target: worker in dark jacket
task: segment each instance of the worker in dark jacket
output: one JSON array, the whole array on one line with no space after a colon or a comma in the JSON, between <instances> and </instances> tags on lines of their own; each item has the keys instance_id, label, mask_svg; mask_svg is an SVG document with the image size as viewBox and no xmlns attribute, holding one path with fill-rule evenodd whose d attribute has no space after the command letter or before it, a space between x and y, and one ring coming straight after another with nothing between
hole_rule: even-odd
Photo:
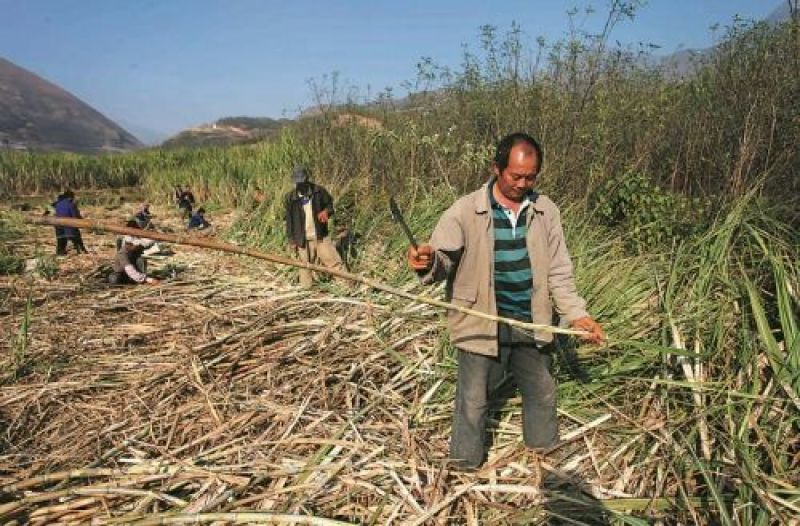
<instances>
[{"instance_id":1,"label":"worker in dark jacket","mask_svg":"<svg viewBox=\"0 0 800 526\"><path fill-rule=\"evenodd\" d=\"M66 255L68 241L71 241L77 253L86 253L88 252L83 243L80 230L74 227L55 226L56 242L56 255ZM57 199L53 204L56 217L69 218L81 218L80 212L74 200L74 194L70 189L57 197Z\"/></svg>"},{"instance_id":2,"label":"worker in dark jacket","mask_svg":"<svg viewBox=\"0 0 800 526\"><path fill-rule=\"evenodd\" d=\"M344 267L340 257L329 237L329 220L334 215L333 199L325 188L310 181L310 173L305 167L296 166L292 173L292 181L295 186L293 190L287 193L284 199L287 236L291 250L295 251L301 261L316 264L320 264L344 272ZM300 269L300 285L304 288L310 288L314 281L310 270Z\"/></svg>"},{"instance_id":3,"label":"worker in dark jacket","mask_svg":"<svg viewBox=\"0 0 800 526\"><path fill-rule=\"evenodd\" d=\"M210 227L211 225L205 218L205 209L201 206L191 217L187 225L187 230L202 230Z\"/></svg>"},{"instance_id":4,"label":"worker in dark jacket","mask_svg":"<svg viewBox=\"0 0 800 526\"><path fill-rule=\"evenodd\" d=\"M176 185L175 190L175 200L184 220L188 218L192 215L192 210L195 203L195 198L189 187L185 187L182 189Z\"/></svg>"},{"instance_id":5,"label":"worker in dark jacket","mask_svg":"<svg viewBox=\"0 0 800 526\"><path fill-rule=\"evenodd\" d=\"M142 229L154 229L152 222L153 215L150 210L150 205L146 202L140 205L136 213L133 218L137 224L138 227Z\"/></svg>"}]
</instances>

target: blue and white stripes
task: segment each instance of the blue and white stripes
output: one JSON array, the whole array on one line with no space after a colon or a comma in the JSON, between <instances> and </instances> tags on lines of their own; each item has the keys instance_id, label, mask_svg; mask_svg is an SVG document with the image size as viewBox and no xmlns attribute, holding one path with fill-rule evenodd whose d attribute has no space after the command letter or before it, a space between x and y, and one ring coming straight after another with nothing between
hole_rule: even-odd
<instances>
[{"instance_id":1,"label":"blue and white stripes","mask_svg":"<svg viewBox=\"0 0 800 526\"><path fill-rule=\"evenodd\" d=\"M497 308L500 315L526 321L531 321L532 271L526 242L527 232L526 215L530 206L524 202L516 216L512 212L503 208L495 199L490 185L489 190L492 208L494 236L494 277Z\"/></svg>"}]
</instances>

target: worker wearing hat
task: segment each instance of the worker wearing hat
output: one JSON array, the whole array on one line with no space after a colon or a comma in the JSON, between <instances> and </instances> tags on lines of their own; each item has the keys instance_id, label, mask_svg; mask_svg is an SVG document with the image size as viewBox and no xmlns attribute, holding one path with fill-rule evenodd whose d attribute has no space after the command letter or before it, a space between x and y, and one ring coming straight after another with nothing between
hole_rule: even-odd
<instances>
[{"instance_id":1,"label":"worker wearing hat","mask_svg":"<svg viewBox=\"0 0 800 526\"><path fill-rule=\"evenodd\" d=\"M301 261L316 264L343 271L344 267L341 259L329 237L329 222L334 213L333 199L325 188L310 181L310 172L305 166L294 166L291 177L294 188L284 197L286 228L287 236L291 250L295 251ZM307 269L300 269L300 285L304 288L310 288L314 282L311 271Z\"/></svg>"},{"instance_id":2,"label":"worker wearing hat","mask_svg":"<svg viewBox=\"0 0 800 526\"><path fill-rule=\"evenodd\" d=\"M108 277L109 283L114 285L129 284L158 284L159 280L147 275L147 268L143 253L155 244L154 240L126 235L117 239L117 252L112 263L112 270ZM129 228L139 228L136 220L130 219L125 226Z\"/></svg>"}]
</instances>

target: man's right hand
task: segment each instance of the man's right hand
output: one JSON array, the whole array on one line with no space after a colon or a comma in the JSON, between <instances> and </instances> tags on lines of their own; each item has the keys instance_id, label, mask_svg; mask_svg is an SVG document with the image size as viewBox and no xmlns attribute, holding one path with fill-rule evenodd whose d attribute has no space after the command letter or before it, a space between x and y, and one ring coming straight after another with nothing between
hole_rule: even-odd
<instances>
[{"instance_id":1,"label":"man's right hand","mask_svg":"<svg viewBox=\"0 0 800 526\"><path fill-rule=\"evenodd\" d=\"M412 246L409 247L407 255L408 263L411 268L416 271L427 271L432 267L433 261L433 248L429 245L419 245L416 249Z\"/></svg>"}]
</instances>

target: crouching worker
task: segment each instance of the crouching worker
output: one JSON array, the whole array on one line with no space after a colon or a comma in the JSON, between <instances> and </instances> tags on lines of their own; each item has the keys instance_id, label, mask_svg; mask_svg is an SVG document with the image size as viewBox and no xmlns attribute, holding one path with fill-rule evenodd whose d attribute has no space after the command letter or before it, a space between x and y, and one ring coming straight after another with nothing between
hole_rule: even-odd
<instances>
[{"instance_id":1,"label":"crouching worker","mask_svg":"<svg viewBox=\"0 0 800 526\"><path fill-rule=\"evenodd\" d=\"M153 229L154 227L152 221L153 215L150 210L150 204L145 202L140 205L136 213L133 218L137 224L138 228L145 229Z\"/></svg>"},{"instance_id":2,"label":"crouching worker","mask_svg":"<svg viewBox=\"0 0 800 526\"><path fill-rule=\"evenodd\" d=\"M161 280L147 276L146 262L143 256L144 251L155 243L151 240L143 239L131 236L124 236L118 242L118 249L112 265L112 271L107 278L110 284L118 285L125 284L158 284Z\"/></svg>"},{"instance_id":3,"label":"crouching worker","mask_svg":"<svg viewBox=\"0 0 800 526\"><path fill-rule=\"evenodd\" d=\"M187 226L187 230L202 230L210 227L211 225L204 217L205 212L204 208L201 207L192 215L189 221Z\"/></svg>"},{"instance_id":4,"label":"crouching worker","mask_svg":"<svg viewBox=\"0 0 800 526\"><path fill-rule=\"evenodd\" d=\"M141 255L145 257L161 253L161 247L153 240L142 238L136 238L140 244L141 244L146 248ZM135 229L142 229L138 220L136 219L131 219L125 222L125 227ZM116 239L115 243L116 251L120 251L124 239L129 236L126 236L119 235Z\"/></svg>"}]
</instances>

